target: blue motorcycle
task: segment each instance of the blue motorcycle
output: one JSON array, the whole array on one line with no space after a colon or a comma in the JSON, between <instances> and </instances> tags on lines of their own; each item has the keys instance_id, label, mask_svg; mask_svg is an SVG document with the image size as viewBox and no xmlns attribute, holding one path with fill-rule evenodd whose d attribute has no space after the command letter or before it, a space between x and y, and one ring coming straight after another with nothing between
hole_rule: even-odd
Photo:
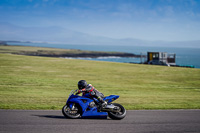
<instances>
[{"instance_id":1,"label":"blue motorcycle","mask_svg":"<svg viewBox=\"0 0 200 133\"><path fill-rule=\"evenodd\" d=\"M126 109L121 105L117 103L111 103L115 100L119 98L119 96L117 95L111 95L103 98L107 103L108 104L104 107L100 107L98 103L100 102L97 99L93 98L88 94L86 94L82 96L76 95L77 90L74 91L72 90L67 101L65 106L62 108L62 112L65 117L68 118L76 119L79 118L88 118L103 119L107 119L107 115L108 116L112 119L118 120L123 119L126 115Z\"/></svg>"}]
</instances>

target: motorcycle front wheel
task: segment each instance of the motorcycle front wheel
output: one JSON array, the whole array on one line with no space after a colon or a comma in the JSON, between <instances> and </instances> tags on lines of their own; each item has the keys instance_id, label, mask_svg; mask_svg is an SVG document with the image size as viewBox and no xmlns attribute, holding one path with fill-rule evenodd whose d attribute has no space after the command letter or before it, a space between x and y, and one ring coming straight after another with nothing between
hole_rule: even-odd
<instances>
[{"instance_id":1,"label":"motorcycle front wheel","mask_svg":"<svg viewBox=\"0 0 200 133\"><path fill-rule=\"evenodd\" d=\"M126 109L121 105L117 103L113 103L113 105L118 107L118 111L114 112L108 112L108 116L112 119L119 120L123 119L126 115Z\"/></svg>"},{"instance_id":2,"label":"motorcycle front wheel","mask_svg":"<svg viewBox=\"0 0 200 133\"><path fill-rule=\"evenodd\" d=\"M63 105L62 111L63 115L67 118L76 119L80 117L81 116L79 112L80 112L77 106L75 105L74 104L72 109L69 109L71 108L67 105L65 105L64 107Z\"/></svg>"}]
</instances>

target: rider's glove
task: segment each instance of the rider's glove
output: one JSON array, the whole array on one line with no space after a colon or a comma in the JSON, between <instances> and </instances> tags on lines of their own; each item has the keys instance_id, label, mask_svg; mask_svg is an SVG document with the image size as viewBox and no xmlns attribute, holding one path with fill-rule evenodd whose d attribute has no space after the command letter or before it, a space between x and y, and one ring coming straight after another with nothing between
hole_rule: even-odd
<instances>
[{"instance_id":1,"label":"rider's glove","mask_svg":"<svg viewBox=\"0 0 200 133\"><path fill-rule=\"evenodd\" d=\"M82 91L83 90L78 90L78 93L77 91L76 95L81 93Z\"/></svg>"}]
</instances>

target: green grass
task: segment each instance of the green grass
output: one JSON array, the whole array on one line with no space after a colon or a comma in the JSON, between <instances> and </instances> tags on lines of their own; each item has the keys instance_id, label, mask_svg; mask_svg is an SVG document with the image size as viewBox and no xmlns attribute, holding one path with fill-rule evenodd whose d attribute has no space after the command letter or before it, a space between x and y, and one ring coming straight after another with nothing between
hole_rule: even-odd
<instances>
[{"instance_id":1,"label":"green grass","mask_svg":"<svg viewBox=\"0 0 200 133\"><path fill-rule=\"evenodd\" d=\"M82 79L85 79L100 91L107 95L115 94L121 97L115 102L117 102L125 106L126 109L200 109L200 69L180 68L161 66L157 66L133 64L93 61L79 60L56 58L40 57L6 54L4 53L0 55L0 109L61 109L65 103L71 90L77 88L77 82Z\"/></svg>"}]
</instances>

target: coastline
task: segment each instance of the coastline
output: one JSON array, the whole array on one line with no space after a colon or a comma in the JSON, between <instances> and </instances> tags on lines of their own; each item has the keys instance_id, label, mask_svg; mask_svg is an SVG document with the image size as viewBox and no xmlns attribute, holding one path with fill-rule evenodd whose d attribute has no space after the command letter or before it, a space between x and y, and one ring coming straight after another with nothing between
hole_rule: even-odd
<instances>
[{"instance_id":1,"label":"coastline","mask_svg":"<svg viewBox=\"0 0 200 133\"><path fill-rule=\"evenodd\" d=\"M91 58L106 57L132 57L139 58L140 56L141 55L137 55L128 53L105 53L107 52L103 53L97 53L99 52L90 53L77 53L61 54L45 54L38 52L31 52L33 53L27 52L29 53L25 52L21 52L23 53L13 53L16 54L22 55L35 56L51 57L66 57L81 58L79 57L86 58Z\"/></svg>"},{"instance_id":2,"label":"coastline","mask_svg":"<svg viewBox=\"0 0 200 133\"><path fill-rule=\"evenodd\" d=\"M141 56L142 55L131 54L133 53L117 52L112 52L94 51L88 51L76 49L63 49L53 48L39 47L27 46L17 45L19 46L13 45L0 45L0 50L1 54L3 52L20 55L34 56L51 57L57 57L57 58L61 57L65 57L80 58L78 57L86 58L90 58L107 57L131 57L140 58ZM17 46L17 50L16 48Z\"/></svg>"}]
</instances>

